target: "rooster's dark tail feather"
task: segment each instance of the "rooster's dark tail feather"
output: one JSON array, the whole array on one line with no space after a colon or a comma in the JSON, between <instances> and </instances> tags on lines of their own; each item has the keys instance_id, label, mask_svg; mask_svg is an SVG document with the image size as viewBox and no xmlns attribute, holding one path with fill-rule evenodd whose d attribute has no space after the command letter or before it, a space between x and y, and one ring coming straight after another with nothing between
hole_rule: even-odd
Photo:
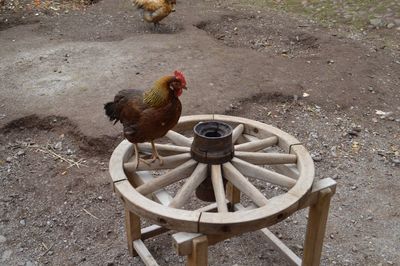
<instances>
[{"instance_id":1,"label":"rooster's dark tail feather","mask_svg":"<svg viewBox=\"0 0 400 266\"><path fill-rule=\"evenodd\" d=\"M105 113L109 118L111 122L115 120L114 124L118 122L119 120L116 111L116 107L114 102L109 102L104 105Z\"/></svg>"}]
</instances>

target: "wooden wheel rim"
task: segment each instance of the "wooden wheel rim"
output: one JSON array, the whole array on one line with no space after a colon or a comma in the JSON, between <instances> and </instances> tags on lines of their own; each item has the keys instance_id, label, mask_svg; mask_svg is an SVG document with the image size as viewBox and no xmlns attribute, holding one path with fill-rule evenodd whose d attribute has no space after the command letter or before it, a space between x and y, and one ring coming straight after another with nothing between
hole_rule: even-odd
<instances>
[{"instance_id":1,"label":"wooden wheel rim","mask_svg":"<svg viewBox=\"0 0 400 266\"><path fill-rule=\"evenodd\" d=\"M313 161L307 150L296 138L281 130L266 124L245 118L222 115L194 115L194 116L182 116L174 130L179 132L192 129L194 125L199 122L213 119L225 122L235 126L243 124L244 128L242 134L246 134L263 139L273 136L278 138L277 145L288 154L293 154L297 156L297 167L299 175L293 186L285 193L269 199L265 205L251 210L219 213L183 210L162 205L151 200L137 191L128 180L128 177L124 169L124 163L128 161L134 146L126 140L122 141L112 154L109 167L114 189L127 208L138 215L164 227L174 230L186 232L195 232L209 234L236 234L251 231L275 224L289 216L299 208L311 189L314 179L314 166Z\"/></svg>"}]
</instances>

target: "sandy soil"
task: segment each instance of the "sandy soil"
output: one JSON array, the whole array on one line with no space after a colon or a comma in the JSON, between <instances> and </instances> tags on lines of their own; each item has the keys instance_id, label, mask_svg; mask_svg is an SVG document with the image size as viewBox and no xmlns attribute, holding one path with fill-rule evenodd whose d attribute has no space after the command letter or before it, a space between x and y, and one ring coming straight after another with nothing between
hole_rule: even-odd
<instances>
[{"instance_id":1,"label":"sandy soil","mask_svg":"<svg viewBox=\"0 0 400 266\"><path fill-rule=\"evenodd\" d=\"M384 40L375 38L380 33L379 29L370 29L366 36L349 31L325 28L306 18L232 1L187 1L178 5L178 11L166 19L159 32L140 20L139 14L128 2L104 0L89 6L75 5L57 6L58 10L28 8L24 1L20 11L2 8L0 27L0 90L2 96L0 100L0 265L142 265L138 258L131 258L127 253L124 235L122 204L112 195L108 171L108 160L113 149L121 140L120 127L111 125L102 112L103 104L122 88L134 87L145 89L156 78L177 68L183 69L188 78L190 90L182 97L184 114L223 113L251 118L276 126L295 136L307 146L316 163L317 178L332 177L338 182L337 193L333 199L322 259L322 265L399 265L398 244L400 240L399 190L400 108L400 67L399 50L386 46ZM210 265L285 265L278 253L262 241L261 233L251 233L210 247ZM270 229L301 256L306 214L302 211ZM160 265L181 265L186 260L175 256L168 233L146 242ZM67 160L56 159L54 153ZM389 29L383 29L386 37Z\"/></svg>"}]
</instances>

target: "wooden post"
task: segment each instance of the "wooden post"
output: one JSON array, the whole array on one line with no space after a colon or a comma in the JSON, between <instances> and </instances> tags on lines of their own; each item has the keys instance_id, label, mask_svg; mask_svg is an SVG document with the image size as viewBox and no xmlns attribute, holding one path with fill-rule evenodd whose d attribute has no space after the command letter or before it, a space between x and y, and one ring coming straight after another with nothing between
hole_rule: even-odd
<instances>
[{"instance_id":1,"label":"wooden post","mask_svg":"<svg viewBox=\"0 0 400 266\"><path fill-rule=\"evenodd\" d=\"M327 219L329 211L329 207L332 194L331 188L326 188L321 191L318 199L316 203L310 207L307 228L304 246L304 253L302 263L302 265L307 266L316 266L320 265L320 260L322 251L323 243L325 232Z\"/></svg>"},{"instance_id":2,"label":"wooden post","mask_svg":"<svg viewBox=\"0 0 400 266\"><path fill-rule=\"evenodd\" d=\"M235 210L234 209L234 205L238 203L240 203L240 190L237 189L231 182L227 182L226 187L226 197L227 199L230 203L231 211Z\"/></svg>"},{"instance_id":3,"label":"wooden post","mask_svg":"<svg viewBox=\"0 0 400 266\"><path fill-rule=\"evenodd\" d=\"M140 217L130 211L129 209L125 208L125 226L127 238L128 248L129 252L131 256L136 256L138 255L134 249L133 245L133 241L141 238L141 236Z\"/></svg>"},{"instance_id":4,"label":"wooden post","mask_svg":"<svg viewBox=\"0 0 400 266\"><path fill-rule=\"evenodd\" d=\"M202 235L194 239L193 238L192 251L190 255L188 255L187 264L189 266L207 266L208 264L208 240L206 235Z\"/></svg>"}]
</instances>

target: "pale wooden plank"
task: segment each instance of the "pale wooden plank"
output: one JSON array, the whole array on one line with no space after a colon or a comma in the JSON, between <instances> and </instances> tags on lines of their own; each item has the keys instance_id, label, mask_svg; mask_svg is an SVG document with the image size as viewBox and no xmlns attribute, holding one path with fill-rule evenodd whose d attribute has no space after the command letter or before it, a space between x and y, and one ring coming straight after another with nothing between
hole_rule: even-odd
<instances>
[{"instance_id":1,"label":"pale wooden plank","mask_svg":"<svg viewBox=\"0 0 400 266\"><path fill-rule=\"evenodd\" d=\"M147 195L153 192L163 188L171 184L187 177L193 172L197 163L195 160L190 160L185 163L161 176L160 176L141 185L136 188L137 192L143 195Z\"/></svg>"},{"instance_id":2,"label":"pale wooden plank","mask_svg":"<svg viewBox=\"0 0 400 266\"><path fill-rule=\"evenodd\" d=\"M155 146L160 155L165 156L177 154L182 153L186 153L190 152L190 147L174 145L172 144L161 144L155 143ZM139 143L138 145L140 152L147 153L152 153L152 148L150 143Z\"/></svg>"},{"instance_id":3,"label":"pale wooden plank","mask_svg":"<svg viewBox=\"0 0 400 266\"><path fill-rule=\"evenodd\" d=\"M188 161L191 157L190 153L182 153L164 157L162 157L163 162L161 165L160 160L156 160L152 163L149 165L143 162L139 161L139 165L136 169L136 163L132 161L125 163L124 166L125 171L148 171L153 170L170 169L175 168Z\"/></svg>"},{"instance_id":4,"label":"pale wooden plank","mask_svg":"<svg viewBox=\"0 0 400 266\"><path fill-rule=\"evenodd\" d=\"M288 188L292 187L296 184L296 180L293 179L287 176L282 175L269 170L262 167L251 164L238 158L233 158L231 162L239 171L245 173L246 177L251 177L266 181L270 183Z\"/></svg>"},{"instance_id":5,"label":"pale wooden plank","mask_svg":"<svg viewBox=\"0 0 400 266\"><path fill-rule=\"evenodd\" d=\"M240 190L235 187L231 182L227 182L226 187L226 196L227 200L231 203L231 209L233 209L235 204L240 203Z\"/></svg>"},{"instance_id":6,"label":"pale wooden plank","mask_svg":"<svg viewBox=\"0 0 400 266\"><path fill-rule=\"evenodd\" d=\"M193 240L193 244L192 251L190 255L188 255L187 264L189 266L207 266L208 264L208 241L207 236L203 235L198 237Z\"/></svg>"},{"instance_id":7,"label":"pale wooden plank","mask_svg":"<svg viewBox=\"0 0 400 266\"><path fill-rule=\"evenodd\" d=\"M221 165L212 165L211 168L211 178L215 197L218 209L218 212L228 212L228 209L226 203L225 195L225 191L223 182L221 169Z\"/></svg>"},{"instance_id":8,"label":"pale wooden plank","mask_svg":"<svg viewBox=\"0 0 400 266\"><path fill-rule=\"evenodd\" d=\"M236 153L235 151L235 156L250 163L258 165L262 165L283 164L295 164L297 161L297 156L293 154L270 153L254 152L245 152L237 151Z\"/></svg>"},{"instance_id":9,"label":"pale wooden plank","mask_svg":"<svg viewBox=\"0 0 400 266\"><path fill-rule=\"evenodd\" d=\"M164 233L170 230L166 228L159 225L152 225L141 229L141 239L144 240L148 239L153 237Z\"/></svg>"},{"instance_id":10,"label":"pale wooden plank","mask_svg":"<svg viewBox=\"0 0 400 266\"><path fill-rule=\"evenodd\" d=\"M135 251L134 253L133 241L139 239L140 239L141 235L140 218L140 217L130 211L129 209L125 208L125 224L126 234L127 238L128 250L131 256L136 256Z\"/></svg>"},{"instance_id":11,"label":"pale wooden plank","mask_svg":"<svg viewBox=\"0 0 400 266\"><path fill-rule=\"evenodd\" d=\"M175 208L179 208L183 206L190 197L194 191L203 181L206 177L207 171L207 165L202 163L199 163L190 177L186 180L185 184L181 187L174 197L169 205L171 207Z\"/></svg>"},{"instance_id":12,"label":"pale wooden plank","mask_svg":"<svg viewBox=\"0 0 400 266\"><path fill-rule=\"evenodd\" d=\"M133 245L136 251L146 266L158 266L158 264L147 248L144 244L142 240L138 239L140 240L137 240L133 241Z\"/></svg>"},{"instance_id":13,"label":"pale wooden plank","mask_svg":"<svg viewBox=\"0 0 400 266\"><path fill-rule=\"evenodd\" d=\"M185 136L172 130L169 130L165 136L170 139L173 143L179 146L181 146L190 147L192 143L192 140L191 140Z\"/></svg>"},{"instance_id":14,"label":"pale wooden plank","mask_svg":"<svg viewBox=\"0 0 400 266\"><path fill-rule=\"evenodd\" d=\"M259 140L235 145L234 147L235 151L241 151L254 152L259 151L277 144L278 142L278 137L274 136L273 137L269 137L264 139Z\"/></svg>"},{"instance_id":15,"label":"pale wooden plank","mask_svg":"<svg viewBox=\"0 0 400 266\"><path fill-rule=\"evenodd\" d=\"M320 260L322 251L326 225L329 211L329 207L332 194L332 191L328 188L321 191L319 197L318 202L310 207L305 240L304 246L303 265L317 266L320 265Z\"/></svg>"},{"instance_id":16,"label":"pale wooden plank","mask_svg":"<svg viewBox=\"0 0 400 266\"><path fill-rule=\"evenodd\" d=\"M263 206L268 203L268 199L238 171L230 162L223 164L224 176L229 181L242 192L248 196L251 200L259 206Z\"/></svg>"},{"instance_id":17,"label":"pale wooden plank","mask_svg":"<svg viewBox=\"0 0 400 266\"><path fill-rule=\"evenodd\" d=\"M301 259L291 250L277 237L269 230L267 228L263 228L259 230L261 231L266 238L266 239L269 243L271 245L286 258L287 261L292 265L300 266L301 264ZM244 206L240 204L236 204L235 207L239 210L245 210Z\"/></svg>"},{"instance_id":18,"label":"pale wooden plank","mask_svg":"<svg viewBox=\"0 0 400 266\"><path fill-rule=\"evenodd\" d=\"M234 128L232 134L232 142L234 145L242 134L244 130L244 125L242 124L240 124Z\"/></svg>"}]
</instances>

